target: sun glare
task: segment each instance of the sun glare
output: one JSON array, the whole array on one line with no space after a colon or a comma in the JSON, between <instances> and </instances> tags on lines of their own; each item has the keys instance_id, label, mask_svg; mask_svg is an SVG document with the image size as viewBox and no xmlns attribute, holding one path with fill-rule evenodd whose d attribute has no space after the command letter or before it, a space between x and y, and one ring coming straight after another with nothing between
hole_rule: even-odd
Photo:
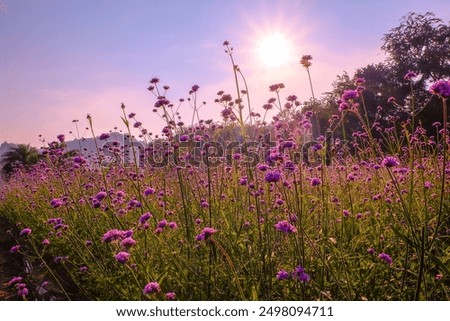
<instances>
[{"instance_id":1,"label":"sun glare","mask_svg":"<svg viewBox=\"0 0 450 321\"><path fill-rule=\"evenodd\" d=\"M291 54L291 47L290 42L287 37L283 34L279 33L270 33L272 34L267 34L261 37L258 44L257 52L259 57L260 63L264 66L271 68L280 66L288 62L290 58Z\"/></svg>"}]
</instances>

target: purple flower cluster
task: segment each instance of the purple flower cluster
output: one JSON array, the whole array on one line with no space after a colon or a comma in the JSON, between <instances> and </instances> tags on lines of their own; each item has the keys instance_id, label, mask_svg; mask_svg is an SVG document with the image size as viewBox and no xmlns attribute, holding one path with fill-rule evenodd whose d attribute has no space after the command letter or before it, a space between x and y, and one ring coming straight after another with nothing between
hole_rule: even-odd
<instances>
[{"instance_id":1,"label":"purple flower cluster","mask_svg":"<svg viewBox=\"0 0 450 321\"><path fill-rule=\"evenodd\" d=\"M21 247L20 245L15 245L10 248L10 253L15 253L19 251Z\"/></svg>"},{"instance_id":2,"label":"purple flower cluster","mask_svg":"<svg viewBox=\"0 0 450 321\"><path fill-rule=\"evenodd\" d=\"M283 269L282 269L277 273L276 278L278 280L286 280L291 278L289 277L291 277L289 272L288 272Z\"/></svg>"},{"instance_id":3,"label":"purple flower cluster","mask_svg":"<svg viewBox=\"0 0 450 321\"><path fill-rule=\"evenodd\" d=\"M151 188L146 188L144 192L145 197L146 196L153 195L155 193L155 189Z\"/></svg>"},{"instance_id":4,"label":"purple flower cluster","mask_svg":"<svg viewBox=\"0 0 450 321\"><path fill-rule=\"evenodd\" d=\"M304 268L301 266L297 266L292 273L292 274L283 269L279 270L279 271L276 276L276 279L281 281L282 280L287 280L291 278L291 277L297 279L298 281L306 283L310 281L310 276L306 273Z\"/></svg>"},{"instance_id":5,"label":"purple flower cluster","mask_svg":"<svg viewBox=\"0 0 450 321\"><path fill-rule=\"evenodd\" d=\"M124 264L129 260L130 254L127 252L125 252L121 251L115 255L115 258L119 263Z\"/></svg>"},{"instance_id":6,"label":"purple flower cluster","mask_svg":"<svg viewBox=\"0 0 450 321\"><path fill-rule=\"evenodd\" d=\"M312 178L310 182L311 186L317 186L321 184L321 182L320 178Z\"/></svg>"},{"instance_id":7,"label":"purple flower cluster","mask_svg":"<svg viewBox=\"0 0 450 321\"><path fill-rule=\"evenodd\" d=\"M284 220L279 222L274 225L276 229L277 230L279 231L287 234L296 233L297 231L296 227L290 224L288 221Z\"/></svg>"},{"instance_id":8,"label":"purple flower cluster","mask_svg":"<svg viewBox=\"0 0 450 321\"><path fill-rule=\"evenodd\" d=\"M136 241L131 237L126 237L128 238L124 238L121 242L121 246L125 248L126 249L128 249L136 244Z\"/></svg>"},{"instance_id":9,"label":"purple flower cluster","mask_svg":"<svg viewBox=\"0 0 450 321\"><path fill-rule=\"evenodd\" d=\"M85 158L81 156L75 156L73 159L74 163L79 164L83 164L87 162Z\"/></svg>"},{"instance_id":10,"label":"purple flower cluster","mask_svg":"<svg viewBox=\"0 0 450 321\"><path fill-rule=\"evenodd\" d=\"M386 167L393 167L399 165L399 162L397 158L390 156L388 156L383 159L382 164L383 165Z\"/></svg>"},{"instance_id":11,"label":"purple flower cluster","mask_svg":"<svg viewBox=\"0 0 450 321\"><path fill-rule=\"evenodd\" d=\"M281 172L277 171L268 171L265 176L266 183L267 182L278 182L281 178Z\"/></svg>"},{"instance_id":12,"label":"purple flower cluster","mask_svg":"<svg viewBox=\"0 0 450 321\"><path fill-rule=\"evenodd\" d=\"M20 235L21 236L26 236L31 234L32 232L33 231L29 228L25 228L21 230Z\"/></svg>"},{"instance_id":13,"label":"purple flower cluster","mask_svg":"<svg viewBox=\"0 0 450 321\"><path fill-rule=\"evenodd\" d=\"M152 216L153 215L149 212L145 212L147 213L142 214L139 219L139 223L141 224L145 224Z\"/></svg>"},{"instance_id":14,"label":"purple flower cluster","mask_svg":"<svg viewBox=\"0 0 450 321\"><path fill-rule=\"evenodd\" d=\"M57 208L63 205L64 203L61 199L57 198L55 198L50 201L50 206L51 204L52 208Z\"/></svg>"},{"instance_id":15,"label":"purple flower cluster","mask_svg":"<svg viewBox=\"0 0 450 321\"><path fill-rule=\"evenodd\" d=\"M10 287L13 286L16 288L17 292L18 295L24 297L28 295L29 294L29 290L27 288L25 283L22 283L23 278L21 277L13 277L8 283L7 285Z\"/></svg>"},{"instance_id":16,"label":"purple flower cluster","mask_svg":"<svg viewBox=\"0 0 450 321\"><path fill-rule=\"evenodd\" d=\"M443 98L449 98L450 96L450 80L439 80L432 84L430 88L430 92L435 95L437 95Z\"/></svg>"},{"instance_id":17,"label":"purple flower cluster","mask_svg":"<svg viewBox=\"0 0 450 321\"><path fill-rule=\"evenodd\" d=\"M354 90L345 90L341 97L342 100L345 101L352 100L358 97L359 95L358 91Z\"/></svg>"},{"instance_id":18,"label":"purple flower cluster","mask_svg":"<svg viewBox=\"0 0 450 321\"><path fill-rule=\"evenodd\" d=\"M157 293L161 291L159 284L156 282L150 282L144 287L143 292L144 295L150 294Z\"/></svg>"},{"instance_id":19,"label":"purple flower cluster","mask_svg":"<svg viewBox=\"0 0 450 321\"><path fill-rule=\"evenodd\" d=\"M198 241L200 241L208 239L209 237L219 231L215 229L210 227L205 227L200 234L199 234L194 238Z\"/></svg>"},{"instance_id":20,"label":"purple flower cluster","mask_svg":"<svg viewBox=\"0 0 450 321\"><path fill-rule=\"evenodd\" d=\"M379 259L384 260L387 264L391 265L393 262L392 258L387 254L385 253L380 253L378 256Z\"/></svg>"},{"instance_id":21,"label":"purple flower cluster","mask_svg":"<svg viewBox=\"0 0 450 321\"><path fill-rule=\"evenodd\" d=\"M304 268L300 266L297 266L294 271L293 273L293 277L295 277L301 282L302 282L306 283L310 281L310 276L306 273Z\"/></svg>"},{"instance_id":22,"label":"purple flower cluster","mask_svg":"<svg viewBox=\"0 0 450 321\"><path fill-rule=\"evenodd\" d=\"M105 243L109 243L117 240L121 240L125 238L130 237L133 235L133 231L131 230L125 231L114 229L113 229L106 232L101 239L101 241Z\"/></svg>"},{"instance_id":23,"label":"purple flower cluster","mask_svg":"<svg viewBox=\"0 0 450 321\"><path fill-rule=\"evenodd\" d=\"M99 137L100 140L106 140L111 137L110 136L108 133L102 133Z\"/></svg>"}]
</instances>

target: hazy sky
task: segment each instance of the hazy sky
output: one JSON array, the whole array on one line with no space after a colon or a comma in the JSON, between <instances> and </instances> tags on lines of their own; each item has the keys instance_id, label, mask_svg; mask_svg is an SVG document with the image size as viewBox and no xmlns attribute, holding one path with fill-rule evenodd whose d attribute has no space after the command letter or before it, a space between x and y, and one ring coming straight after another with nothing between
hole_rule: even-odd
<instances>
[{"instance_id":1,"label":"hazy sky","mask_svg":"<svg viewBox=\"0 0 450 321\"><path fill-rule=\"evenodd\" d=\"M400 18L410 12L424 13L430 10L445 21L450 20L450 0L381 0L373 1L353 0L217 1L195 0L0 0L4 8L0 15L0 143L4 141L39 145L38 135L42 134L49 142L62 132L70 139L69 131L75 130L72 120L79 119L80 127L86 127L86 114L92 114L97 133L105 132L117 126L122 128L120 103L125 103L128 112L134 112L150 131L159 132L162 123L152 112L154 100L147 88L152 77L161 78L161 85L169 85L168 99L186 98L191 85L199 84L199 99L208 102L202 111L205 118L218 118L221 108L213 102L217 92L223 90L233 93L233 76L229 59L223 51L222 42L227 39L233 45L236 62L247 78L253 106L259 108L271 95L268 90L269 85L282 82L286 85L281 97L296 94L303 100L309 99L310 95L306 72L298 63L303 54L313 55L311 71L316 93L330 90L332 81L345 70L351 73L357 68L385 59L380 49L382 35L399 24ZM283 64L275 67L267 65L261 57L259 50L261 42L272 34L277 34L287 39L290 46ZM187 104L183 108L183 116L189 118L191 110Z\"/></svg>"}]
</instances>

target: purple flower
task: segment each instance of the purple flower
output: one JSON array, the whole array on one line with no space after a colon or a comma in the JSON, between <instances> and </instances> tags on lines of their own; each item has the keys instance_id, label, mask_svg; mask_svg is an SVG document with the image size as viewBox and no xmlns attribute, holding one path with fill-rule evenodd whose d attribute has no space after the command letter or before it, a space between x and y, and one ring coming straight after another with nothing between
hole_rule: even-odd
<instances>
[{"instance_id":1,"label":"purple flower","mask_svg":"<svg viewBox=\"0 0 450 321\"><path fill-rule=\"evenodd\" d=\"M226 119L232 114L232 109L230 108L224 108L221 112L222 117Z\"/></svg>"},{"instance_id":2,"label":"purple flower","mask_svg":"<svg viewBox=\"0 0 450 321\"><path fill-rule=\"evenodd\" d=\"M279 84L274 84L269 86L269 90L272 92L277 92L281 89L286 87L285 86L283 83L277 83Z\"/></svg>"},{"instance_id":3,"label":"purple flower","mask_svg":"<svg viewBox=\"0 0 450 321\"><path fill-rule=\"evenodd\" d=\"M160 220L162 221L158 222L157 227L160 228L164 228L167 224L167 220L163 219L165 220Z\"/></svg>"},{"instance_id":4,"label":"purple flower","mask_svg":"<svg viewBox=\"0 0 450 321\"><path fill-rule=\"evenodd\" d=\"M321 180L318 178L312 178L310 182L311 186L316 186L321 184Z\"/></svg>"},{"instance_id":5,"label":"purple flower","mask_svg":"<svg viewBox=\"0 0 450 321\"><path fill-rule=\"evenodd\" d=\"M242 185L243 186L247 184L248 180L248 179L247 177L243 177L239 179L239 185Z\"/></svg>"},{"instance_id":6,"label":"purple flower","mask_svg":"<svg viewBox=\"0 0 450 321\"><path fill-rule=\"evenodd\" d=\"M50 206L51 204L52 208L57 208L63 205L64 203L61 199L55 198L50 201Z\"/></svg>"},{"instance_id":7,"label":"purple flower","mask_svg":"<svg viewBox=\"0 0 450 321\"><path fill-rule=\"evenodd\" d=\"M32 232L33 231L29 228L25 228L20 232L20 236L26 236L31 234Z\"/></svg>"},{"instance_id":8,"label":"purple flower","mask_svg":"<svg viewBox=\"0 0 450 321\"><path fill-rule=\"evenodd\" d=\"M144 287L143 292L144 295L160 292L161 290L159 284L156 282L150 282Z\"/></svg>"},{"instance_id":9,"label":"purple flower","mask_svg":"<svg viewBox=\"0 0 450 321\"><path fill-rule=\"evenodd\" d=\"M296 101L298 97L295 95L289 95L286 99L287 101L292 102Z\"/></svg>"},{"instance_id":10,"label":"purple flower","mask_svg":"<svg viewBox=\"0 0 450 321\"><path fill-rule=\"evenodd\" d=\"M84 266L80 267L79 271L82 273L88 272L86 271L88 270L87 266Z\"/></svg>"},{"instance_id":11,"label":"purple flower","mask_svg":"<svg viewBox=\"0 0 450 321\"><path fill-rule=\"evenodd\" d=\"M108 133L102 133L99 137L100 140L106 140L111 137L110 136Z\"/></svg>"},{"instance_id":12,"label":"purple flower","mask_svg":"<svg viewBox=\"0 0 450 321\"><path fill-rule=\"evenodd\" d=\"M10 248L10 253L15 253L19 251L21 247L20 245L15 245Z\"/></svg>"},{"instance_id":13,"label":"purple flower","mask_svg":"<svg viewBox=\"0 0 450 321\"><path fill-rule=\"evenodd\" d=\"M173 222L173 221L168 224L168 225L170 229L174 229L173 230L178 228L177 224L175 223L177 222Z\"/></svg>"},{"instance_id":14,"label":"purple flower","mask_svg":"<svg viewBox=\"0 0 450 321\"><path fill-rule=\"evenodd\" d=\"M139 219L139 223L142 224L143 224L149 220L152 216L153 215L149 212L142 214Z\"/></svg>"},{"instance_id":15,"label":"purple flower","mask_svg":"<svg viewBox=\"0 0 450 321\"><path fill-rule=\"evenodd\" d=\"M338 108L338 111L341 112L345 110L348 110L349 109L349 105L345 102L344 102L340 103L340 104Z\"/></svg>"},{"instance_id":16,"label":"purple flower","mask_svg":"<svg viewBox=\"0 0 450 321\"><path fill-rule=\"evenodd\" d=\"M372 248L368 248L367 251L367 253L373 255L375 252L376 251Z\"/></svg>"},{"instance_id":17,"label":"purple flower","mask_svg":"<svg viewBox=\"0 0 450 321\"><path fill-rule=\"evenodd\" d=\"M278 182L281 178L281 173L278 171L270 171L266 173L265 178L266 182Z\"/></svg>"},{"instance_id":18,"label":"purple flower","mask_svg":"<svg viewBox=\"0 0 450 321\"><path fill-rule=\"evenodd\" d=\"M390 156L388 156L383 159L382 164L383 165L386 167L393 167L399 165L399 161L394 157Z\"/></svg>"},{"instance_id":19,"label":"purple flower","mask_svg":"<svg viewBox=\"0 0 450 321\"><path fill-rule=\"evenodd\" d=\"M441 80L437 80L430 88L430 92L435 95L441 96L443 98L449 98L450 96L450 81Z\"/></svg>"},{"instance_id":20,"label":"purple flower","mask_svg":"<svg viewBox=\"0 0 450 321\"><path fill-rule=\"evenodd\" d=\"M27 296L29 294L29 290L25 287L20 287L18 290L17 294L20 296Z\"/></svg>"},{"instance_id":21,"label":"purple flower","mask_svg":"<svg viewBox=\"0 0 450 321\"><path fill-rule=\"evenodd\" d=\"M73 159L74 163L81 164L86 163L86 159L84 157L80 156L75 156Z\"/></svg>"},{"instance_id":22,"label":"purple flower","mask_svg":"<svg viewBox=\"0 0 450 321\"><path fill-rule=\"evenodd\" d=\"M384 253L380 253L378 256L379 259L384 260L387 264L391 265L393 261L392 260L392 259L388 254Z\"/></svg>"},{"instance_id":23,"label":"purple flower","mask_svg":"<svg viewBox=\"0 0 450 321\"><path fill-rule=\"evenodd\" d=\"M44 239L42 242L42 245L47 246L51 243L50 242L48 239Z\"/></svg>"},{"instance_id":24,"label":"purple flower","mask_svg":"<svg viewBox=\"0 0 450 321\"><path fill-rule=\"evenodd\" d=\"M136 241L131 237L126 237L128 238L124 238L121 242L121 246L122 246L127 249L135 245L136 243Z\"/></svg>"},{"instance_id":25,"label":"purple flower","mask_svg":"<svg viewBox=\"0 0 450 321\"><path fill-rule=\"evenodd\" d=\"M174 301L176 298L176 294L173 292L170 292L166 293L166 299L170 301Z\"/></svg>"},{"instance_id":26,"label":"purple flower","mask_svg":"<svg viewBox=\"0 0 450 321\"><path fill-rule=\"evenodd\" d=\"M61 264L68 261L69 259L69 257L67 256L58 256L54 258L54 262L57 264Z\"/></svg>"},{"instance_id":27,"label":"purple flower","mask_svg":"<svg viewBox=\"0 0 450 321\"><path fill-rule=\"evenodd\" d=\"M189 140L189 136L187 135L182 135L179 137L179 141L181 142L185 142Z\"/></svg>"},{"instance_id":28,"label":"purple flower","mask_svg":"<svg viewBox=\"0 0 450 321\"><path fill-rule=\"evenodd\" d=\"M277 273L276 278L278 280L286 280L290 278L290 276L289 272L286 271L282 269Z\"/></svg>"},{"instance_id":29,"label":"purple flower","mask_svg":"<svg viewBox=\"0 0 450 321\"><path fill-rule=\"evenodd\" d=\"M146 196L153 195L155 193L155 189L151 188L147 188L144 192L145 197Z\"/></svg>"},{"instance_id":30,"label":"purple flower","mask_svg":"<svg viewBox=\"0 0 450 321\"><path fill-rule=\"evenodd\" d=\"M300 266L297 266L294 271L293 274L294 277L297 277L300 282L304 282L306 283L310 281L310 276L306 273L304 268Z\"/></svg>"},{"instance_id":31,"label":"purple flower","mask_svg":"<svg viewBox=\"0 0 450 321\"><path fill-rule=\"evenodd\" d=\"M160 98L155 102L154 107L158 108L163 106L171 104L169 103L171 102L167 99L163 97ZM139 124L139 126L137 126L138 127L142 124ZM136 123L135 125L136 127Z\"/></svg>"},{"instance_id":32,"label":"purple flower","mask_svg":"<svg viewBox=\"0 0 450 321\"><path fill-rule=\"evenodd\" d=\"M309 68L311 65L310 59L311 60L313 59L311 55L303 55L301 59L300 64L302 64L305 68Z\"/></svg>"},{"instance_id":33,"label":"purple flower","mask_svg":"<svg viewBox=\"0 0 450 321\"><path fill-rule=\"evenodd\" d=\"M122 231L123 232L122 237L125 238L132 237L133 235L133 231L131 228L130 230Z\"/></svg>"},{"instance_id":34,"label":"purple flower","mask_svg":"<svg viewBox=\"0 0 450 321\"><path fill-rule=\"evenodd\" d=\"M263 164L258 164L257 166L258 170L262 171L266 171L269 167L267 164L261 163Z\"/></svg>"},{"instance_id":35,"label":"purple flower","mask_svg":"<svg viewBox=\"0 0 450 321\"><path fill-rule=\"evenodd\" d=\"M294 142L289 140L290 141L287 141L283 142L283 148L289 148L287 149L292 148L294 147Z\"/></svg>"},{"instance_id":36,"label":"purple flower","mask_svg":"<svg viewBox=\"0 0 450 321\"><path fill-rule=\"evenodd\" d=\"M392 96L388 98L388 103L394 103L395 101L395 97L392 97Z\"/></svg>"},{"instance_id":37,"label":"purple flower","mask_svg":"<svg viewBox=\"0 0 450 321\"><path fill-rule=\"evenodd\" d=\"M130 256L131 255L127 252L122 252L124 251L117 253L115 256L115 258L119 263L124 264L127 262Z\"/></svg>"},{"instance_id":38,"label":"purple flower","mask_svg":"<svg viewBox=\"0 0 450 321\"><path fill-rule=\"evenodd\" d=\"M98 193L95 197L98 201L102 201L107 195L107 193L103 191L102 191Z\"/></svg>"},{"instance_id":39,"label":"purple flower","mask_svg":"<svg viewBox=\"0 0 450 321\"><path fill-rule=\"evenodd\" d=\"M205 227L200 234L199 234L194 238L198 241L200 241L208 239L209 237L219 231L215 229L210 227Z\"/></svg>"},{"instance_id":40,"label":"purple flower","mask_svg":"<svg viewBox=\"0 0 450 321\"><path fill-rule=\"evenodd\" d=\"M18 277L14 277L9 281L7 285L10 286L11 286L22 281L23 278L19 276Z\"/></svg>"},{"instance_id":41,"label":"purple flower","mask_svg":"<svg viewBox=\"0 0 450 321\"><path fill-rule=\"evenodd\" d=\"M298 232L297 231L296 227L290 224L288 221L284 220L279 222L274 225L277 230L283 232L287 234L294 233Z\"/></svg>"},{"instance_id":42,"label":"purple flower","mask_svg":"<svg viewBox=\"0 0 450 321\"><path fill-rule=\"evenodd\" d=\"M341 97L342 100L345 101L352 100L358 97L359 95L358 91L354 90L345 90Z\"/></svg>"},{"instance_id":43,"label":"purple flower","mask_svg":"<svg viewBox=\"0 0 450 321\"><path fill-rule=\"evenodd\" d=\"M109 243L113 241L118 240L123 238L123 231L115 229L114 229L107 231L103 236L101 240L101 241L105 243Z\"/></svg>"},{"instance_id":44,"label":"purple flower","mask_svg":"<svg viewBox=\"0 0 450 321\"><path fill-rule=\"evenodd\" d=\"M65 135L64 134L60 134L56 136L58 137L56 138L60 141L59 142L63 143L65 140Z\"/></svg>"}]
</instances>

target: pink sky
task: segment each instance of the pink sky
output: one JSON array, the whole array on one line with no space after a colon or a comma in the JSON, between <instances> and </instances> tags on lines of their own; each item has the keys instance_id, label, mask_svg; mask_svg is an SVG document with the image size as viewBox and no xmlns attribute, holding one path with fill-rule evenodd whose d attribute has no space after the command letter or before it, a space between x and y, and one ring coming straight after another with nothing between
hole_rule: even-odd
<instances>
[{"instance_id":1,"label":"pink sky","mask_svg":"<svg viewBox=\"0 0 450 321\"><path fill-rule=\"evenodd\" d=\"M38 135L42 134L48 142L61 133L70 138L69 131L75 130L72 121L79 118L81 128L87 125L86 116L89 112L93 117L97 133L105 132L116 126L122 128L120 104L125 103L129 112L133 111L150 131L159 132L162 123L152 112L153 98L146 89L151 78L156 77L171 87L167 98L174 100L185 97L193 83L200 86L199 99L208 102L203 109L203 117L219 119L220 107L213 102L217 91L223 90L234 93L232 69L228 58L223 51L222 42L228 39L234 47L236 62L248 79L253 106L257 109L271 96L268 90L270 84L282 82L286 85L281 97L296 94L302 100L309 100L310 94L306 73L298 63L303 54L313 55L312 73L316 94L329 90L334 79L345 70L351 73L357 68L385 59L380 49L382 35L399 24L400 18L410 12L424 13L430 10L446 22L450 19L450 7L447 0L414 1L356 1L310 0L274 1L112 1L3 0L6 10L0 13L0 142L30 143L36 146L40 145ZM291 45L290 56L284 65L272 68L261 63L256 50L261 39L275 31L286 36ZM182 114L189 119L190 111L187 104Z\"/></svg>"}]
</instances>

